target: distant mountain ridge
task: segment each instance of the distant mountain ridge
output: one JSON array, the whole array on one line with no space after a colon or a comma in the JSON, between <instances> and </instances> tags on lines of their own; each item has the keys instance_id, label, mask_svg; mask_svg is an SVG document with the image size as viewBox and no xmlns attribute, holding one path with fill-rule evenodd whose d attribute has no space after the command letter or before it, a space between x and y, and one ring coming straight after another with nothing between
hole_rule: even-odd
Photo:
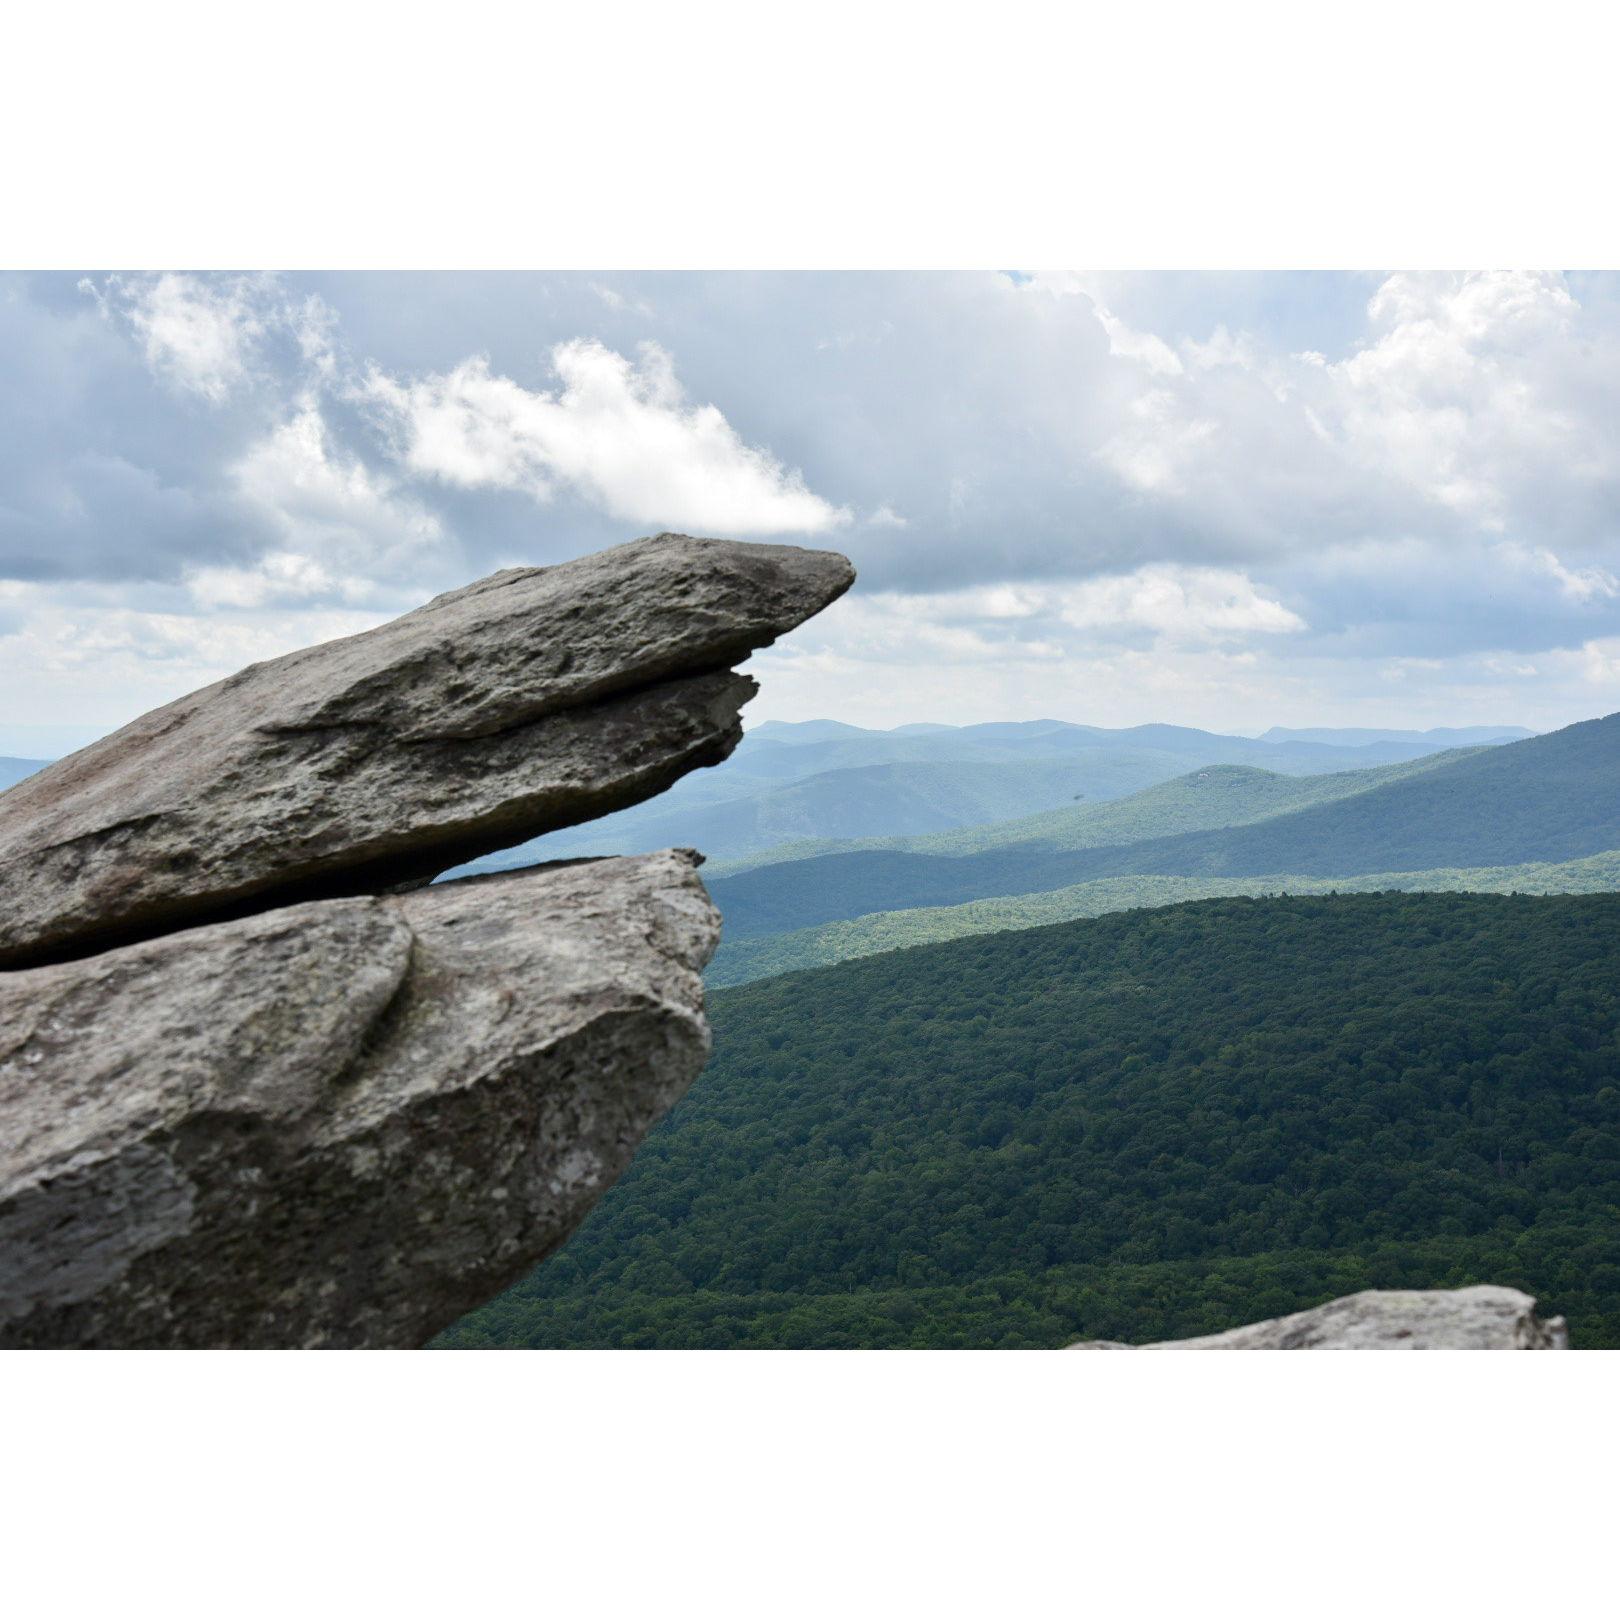
<instances>
[{"instance_id":1,"label":"distant mountain ridge","mask_svg":"<svg viewBox=\"0 0 1620 1620\"><path fill-rule=\"evenodd\" d=\"M1454 758L1372 789L1244 825L1180 833L1119 845L1074 849L1012 844L958 857L866 849L767 866L713 879L709 886L726 917L726 937L732 940L784 932L877 912L966 902L1001 895L1024 894L1122 875L1251 876L1279 873L1326 877L1450 867L1501 867L1533 862L1563 862L1620 847L1620 722L1620 714Z\"/></svg>"},{"instance_id":2,"label":"distant mountain ridge","mask_svg":"<svg viewBox=\"0 0 1620 1620\"><path fill-rule=\"evenodd\" d=\"M1122 797L1065 806L1005 820L971 825L944 832L848 840L832 837L796 841L710 864L709 875L715 878L763 865L861 849L903 850L914 853L956 856L1013 846L1028 850L1067 850L1133 843L1155 836L1240 825L1364 791L1464 756L1464 749L1413 760L1352 771L1301 776L1281 774L1246 765L1211 765Z\"/></svg>"},{"instance_id":3,"label":"distant mountain ridge","mask_svg":"<svg viewBox=\"0 0 1620 1620\"><path fill-rule=\"evenodd\" d=\"M923 722L880 733L831 720L762 723L748 731L732 756L716 768L695 772L654 801L486 858L473 869L487 870L549 860L691 845L720 862L760 853L773 845L804 839L916 836L1049 810L1065 804L1120 798L1202 767L1244 765L1284 776L1307 776L1431 758L1447 745L1419 734L1345 746L1307 740L1268 741L1158 723L1114 730L1046 719L950 727Z\"/></svg>"},{"instance_id":4,"label":"distant mountain ridge","mask_svg":"<svg viewBox=\"0 0 1620 1620\"><path fill-rule=\"evenodd\" d=\"M1358 746L1381 742L1415 741L1421 739L1446 748L1469 746L1526 739L1537 734L1526 728L1510 726L1477 726L1473 727L1435 727L1426 731L1368 728L1295 728L1273 727L1261 735L1260 740L1275 742L1306 741L1341 746Z\"/></svg>"}]
</instances>

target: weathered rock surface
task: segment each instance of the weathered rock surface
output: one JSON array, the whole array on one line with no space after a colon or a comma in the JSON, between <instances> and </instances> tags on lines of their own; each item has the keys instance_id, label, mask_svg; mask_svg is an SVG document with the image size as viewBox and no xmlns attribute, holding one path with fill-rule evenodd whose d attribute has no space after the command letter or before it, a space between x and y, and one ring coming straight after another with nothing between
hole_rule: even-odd
<instances>
[{"instance_id":1,"label":"weathered rock surface","mask_svg":"<svg viewBox=\"0 0 1620 1620\"><path fill-rule=\"evenodd\" d=\"M456 882L401 895L318 901L170 935L81 960L0 975L0 1346L413 1346L516 1279L557 1246L623 1169L645 1132L697 1075L709 1052L699 973L718 939L718 921L685 850Z\"/></svg>"},{"instance_id":2,"label":"weathered rock surface","mask_svg":"<svg viewBox=\"0 0 1620 1620\"><path fill-rule=\"evenodd\" d=\"M1208 1336L1136 1346L1109 1341L1084 1341L1065 1347L1072 1350L1150 1349L1154 1350L1567 1350L1568 1334L1563 1318L1540 1319L1532 1297L1511 1288L1482 1285L1453 1290L1364 1291L1310 1310Z\"/></svg>"},{"instance_id":3,"label":"weathered rock surface","mask_svg":"<svg viewBox=\"0 0 1620 1620\"><path fill-rule=\"evenodd\" d=\"M262 663L158 710L0 794L0 968L55 962L184 926L318 897L364 893L427 878L471 857L631 804L661 791L689 769L724 759L741 736L736 712L756 686L728 668L837 598L854 578L847 560L835 553L659 535L551 568L508 569L366 633Z\"/></svg>"}]
</instances>

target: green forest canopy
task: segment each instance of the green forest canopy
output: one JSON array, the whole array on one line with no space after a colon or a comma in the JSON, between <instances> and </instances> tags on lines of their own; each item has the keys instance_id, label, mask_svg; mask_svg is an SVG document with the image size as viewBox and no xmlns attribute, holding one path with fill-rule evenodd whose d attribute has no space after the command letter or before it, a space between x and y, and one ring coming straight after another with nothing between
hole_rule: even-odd
<instances>
[{"instance_id":1,"label":"green forest canopy","mask_svg":"<svg viewBox=\"0 0 1620 1620\"><path fill-rule=\"evenodd\" d=\"M1576 1346L1620 1346L1620 897L1375 894L1201 902L942 943L764 981L712 996L715 1060L565 1249L526 1281L440 1337L447 1346L1054 1346L1082 1336L1138 1341L1216 1331L1368 1286L1519 1285L1570 1319Z\"/></svg>"},{"instance_id":2,"label":"green forest canopy","mask_svg":"<svg viewBox=\"0 0 1620 1620\"><path fill-rule=\"evenodd\" d=\"M1190 877L1147 875L1098 879L1056 890L989 898L962 904L873 913L790 932L723 942L704 975L709 986L722 987L877 953L985 933L1026 928L1131 909L1213 897L1402 891L1562 894L1620 892L1620 850L1565 862L1330 878L1275 874L1258 877Z\"/></svg>"}]
</instances>

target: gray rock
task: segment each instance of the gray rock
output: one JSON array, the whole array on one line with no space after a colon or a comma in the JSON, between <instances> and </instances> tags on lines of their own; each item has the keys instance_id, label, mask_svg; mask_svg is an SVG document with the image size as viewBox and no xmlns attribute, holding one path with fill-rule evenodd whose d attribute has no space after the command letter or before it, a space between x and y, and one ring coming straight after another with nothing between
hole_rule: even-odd
<instances>
[{"instance_id":1,"label":"gray rock","mask_svg":"<svg viewBox=\"0 0 1620 1620\"><path fill-rule=\"evenodd\" d=\"M559 1245L626 1165L643 1135L700 1072L708 1052L700 973L718 938L718 918L697 878L690 850L452 882L405 895L319 901L178 933L81 960L0 975L0 1346L415 1346L522 1275Z\"/></svg>"},{"instance_id":2,"label":"gray rock","mask_svg":"<svg viewBox=\"0 0 1620 1620\"><path fill-rule=\"evenodd\" d=\"M1109 1341L1084 1341L1065 1347L1072 1350L1112 1349L1181 1350L1567 1350L1568 1334L1563 1318L1539 1319L1533 1297L1511 1288L1481 1285L1454 1290L1410 1291L1364 1291L1306 1311L1207 1336L1135 1346Z\"/></svg>"},{"instance_id":3,"label":"gray rock","mask_svg":"<svg viewBox=\"0 0 1620 1620\"><path fill-rule=\"evenodd\" d=\"M155 711L0 794L0 969L55 962L182 927L318 897L365 893L424 880L462 861L648 798L694 767L721 761L741 737L737 713L756 685L728 668L837 598L854 578L847 560L835 553L660 535L547 569L508 569L371 631L263 663Z\"/></svg>"}]
</instances>

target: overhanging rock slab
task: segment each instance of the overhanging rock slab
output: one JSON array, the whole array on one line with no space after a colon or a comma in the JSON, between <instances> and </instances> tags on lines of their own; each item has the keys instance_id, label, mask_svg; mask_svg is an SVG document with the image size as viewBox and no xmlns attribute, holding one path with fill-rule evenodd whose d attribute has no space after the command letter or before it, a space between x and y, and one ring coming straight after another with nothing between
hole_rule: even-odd
<instances>
[{"instance_id":1,"label":"overhanging rock slab","mask_svg":"<svg viewBox=\"0 0 1620 1620\"><path fill-rule=\"evenodd\" d=\"M741 736L738 711L756 687L729 668L841 595L854 577L846 558L831 552L660 535L549 568L508 569L373 630L259 664L157 710L0 794L0 969L43 965L185 927L313 898L366 893L423 880L475 856L621 808L660 792L688 770L723 760Z\"/></svg>"}]
</instances>

